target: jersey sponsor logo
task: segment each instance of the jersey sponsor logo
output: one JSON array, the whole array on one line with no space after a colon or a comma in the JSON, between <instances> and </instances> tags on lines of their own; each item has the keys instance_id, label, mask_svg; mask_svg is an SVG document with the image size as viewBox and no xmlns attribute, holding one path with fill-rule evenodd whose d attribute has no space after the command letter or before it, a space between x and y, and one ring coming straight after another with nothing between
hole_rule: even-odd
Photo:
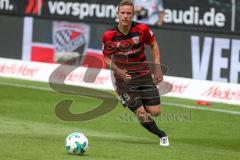
<instances>
[{"instance_id":1,"label":"jersey sponsor logo","mask_svg":"<svg viewBox=\"0 0 240 160\"><path fill-rule=\"evenodd\" d=\"M137 53L143 49L141 47L134 49L132 48L134 44L135 44L135 45L139 43L139 37L135 36L137 37L134 37L130 39L124 40L113 42L112 41L106 42L105 47L104 45L104 50L109 53L128 55L134 54Z\"/></svg>"},{"instance_id":2,"label":"jersey sponsor logo","mask_svg":"<svg viewBox=\"0 0 240 160\"><path fill-rule=\"evenodd\" d=\"M125 52L123 51L128 51L132 48L133 44L133 42L130 38L129 40L118 41L116 47L117 45L117 47L119 50Z\"/></svg>"},{"instance_id":3,"label":"jersey sponsor logo","mask_svg":"<svg viewBox=\"0 0 240 160\"><path fill-rule=\"evenodd\" d=\"M127 52L123 52L121 51L116 53L116 54L129 55L135 54L141 51L143 49L139 48L138 49L134 49L126 51Z\"/></svg>"}]
</instances>

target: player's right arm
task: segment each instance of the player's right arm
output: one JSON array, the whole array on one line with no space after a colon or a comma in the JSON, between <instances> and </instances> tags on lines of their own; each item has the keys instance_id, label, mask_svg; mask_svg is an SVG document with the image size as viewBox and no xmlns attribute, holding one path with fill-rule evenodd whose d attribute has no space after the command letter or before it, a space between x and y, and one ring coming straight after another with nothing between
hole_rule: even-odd
<instances>
[{"instance_id":1,"label":"player's right arm","mask_svg":"<svg viewBox=\"0 0 240 160\"><path fill-rule=\"evenodd\" d=\"M126 70L121 69L112 61L111 56L115 54L113 53L116 53L117 49L115 43L111 41L111 40L106 32L105 32L102 39L103 47L103 49L104 61L108 68L114 71L114 73L118 75L121 79L126 80L132 79L131 78L131 77L127 72Z\"/></svg>"},{"instance_id":2,"label":"player's right arm","mask_svg":"<svg viewBox=\"0 0 240 160\"><path fill-rule=\"evenodd\" d=\"M114 73L118 75L121 79L127 80L131 79L131 77L127 72L126 70L123 70L116 66L115 63L113 63L109 55L104 55L104 61L105 63L108 67L109 68L114 71Z\"/></svg>"}]
</instances>

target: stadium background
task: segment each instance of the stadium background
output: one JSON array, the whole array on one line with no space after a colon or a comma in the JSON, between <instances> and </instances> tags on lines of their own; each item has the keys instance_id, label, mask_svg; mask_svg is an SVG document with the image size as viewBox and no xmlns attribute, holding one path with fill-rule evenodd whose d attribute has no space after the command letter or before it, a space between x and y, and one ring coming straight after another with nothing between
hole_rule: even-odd
<instances>
[{"instance_id":1,"label":"stadium background","mask_svg":"<svg viewBox=\"0 0 240 160\"><path fill-rule=\"evenodd\" d=\"M164 3L169 17L174 17L174 12L180 12L180 10L195 14L190 8L200 8L198 13L200 18L204 19L204 14L209 15L205 19L210 23L198 24L191 24L191 16L186 16L189 20L187 21L180 17L180 21L168 20L162 27L152 26L152 29L156 36L161 48L163 63L170 68L168 75L192 78L198 79L220 81L238 83L240 82L239 74L239 70L232 72L231 68L239 68L239 63L233 63L232 59L238 59L237 54L232 52L233 48L237 47L232 44L233 40L239 41L239 19L240 9L238 1L233 5L231 0L225 1L204 0L199 3L193 0L187 0L183 2L169 0ZM60 28L54 23L79 24L83 23L90 27L85 36L84 44L75 44L81 46L74 50L82 53L88 48L96 50L96 52L101 54L101 37L104 30L111 27L115 19L110 17L110 12L102 12L101 18L96 17L100 15L86 13L86 16L82 19L69 13L64 13L67 9L61 6L66 3L77 2L77 1L42 1L41 6L37 4L38 0L22 1L2 1L1 10L1 34L0 41L2 45L0 49L1 57L48 62L54 62L54 52L62 52L68 50L60 49L54 51L57 41L62 36L57 36L56 30ZM92 0L90 1L79 1L80 4L93 4L107 7L107 5L111 7L116 5L118 1L105 1L101 2ZM65 27L61 34L64 35L64 32L71 32L82 33L82 31L75 31L78 25L70 27ZM224 26L216 26L216 14L221 14L225 17L222 21ZM203 54L208 56L210 60L201 62L200 64L191 57L197 56L201 59ZM205 74L198 73L194 67L201 67L202 64L208 66ZM219 53L213 49L220 46L219 40L224 40L226 44ZM49 4L54 4L58 2L54 13L50 13ZM226 66L217 65L222 63L214 59L219 59L227 62ZM208 47L212 48L209 52L203 53L202 50ZM199 47L200 53L193 51L193 47ZM210 43L203 43L207 42L206 38L211 38ZM8 9L8 5L13 6L12 10ZM220 73L214 71L221 69ZM197 36L197 41L192 39ZM26 51L27 47L31 48ZM57 11L61 12L61 16ZM25 16L33 16L32 18ZM234 79L230 77L238 77ZM111 18L106 18L108 16Z\"/></svg>"},{"instance_id":2,"label":"stadium background","mask_svg":"<svg viewBox=\"0 0 240 160\"><path fill-rule=\"evenodd\" d=\"M47 106L53 106L57 101L67 97L43 92L49 89L47 84L18 80L1 78L1 95L2 102L1 109L2 131L0 131L1 146L10 150L11 145L3 146L9 142L15 143L19 153L30 159L73 159L77 157L67 157L62 153L64 149L57 149L58 156L53 154L55 148L60 148L65 135L80 128L89 136L91 148L88 155L83 159L128 159L123 154L133 158L144 158L143 155L134 156L123 149L129 145L140 152L147 149L143 146L147 146L153 155L146 154L145 158L158 159L157 154L165 159L239 159L240 142L239 125L239 105L213 104L204 103L205 107L200 110L188 111L198 104L195 101L171 98L163 98L166 113L186 116L183 122L167 120L159 123L169 131L173 141L173 148L162 150L154 156L157 150L153 146L154 142L151 135L141 139L137 137L147 133L138 128L134 128L133 122L126 123L126 117L130 122L132 117L127 114L125 110L119 109L111 114L100 118L101 122L91 121L87 123L63 122L58 120L53 113L53 108ZM102 60L101 50L102 46L101 41L102 32L111 27L116 18L113 15L113 10L118 2L117 0L106 0L102 1L92 0L0 0L0 57L13 59L51 63L60 62L75 56L76 52L95 56ZM160 46L162 63L170 69L166 75L170 76L222 82L239 85L240 81L240 18L240 2L236 0L190 0L165 0L164 7L168 15L163 26L150 26L153 31ZM82 106L84 110L88 110L90 105L95 105L100 102L89 99L83 98L75 101ZM35 142L39 145L49 144L45 147L40 147L40 153L27 151L27 147L21 145L28 136L35 141L27 140L25 144L36 148ZM0 151L1 159L18 159L17 153L7 157L12 152L8 151ZM90 11L91 6L107 8L102 14ZM67 5L85 6L74 13L67 9ZM89 59L83 59L78 63L92 65L96 67L106 67L97 65ZM119 144L119 148L114 148L109 139ZM183 153L181 158L178 151L183 152L190 148L190 154ZM174 17L174 14L184 13L182 17ZM126 125L130 130L128 134L124 130ZM201 110L212 110L217 112L205 112ZM199 21L194 21L197 15L199 16ZM73 110L78 111L77 104ZM96 148L102 148L108 146L100 151ZM119 122L119 128L114 126ZM49 151L49 156L43 154ZM50 136L50 141L45 137ZM47 102L37 103L43 100ZM25 128L31 128L30 132ZM185 135L189 135L189 139L185 137ZM37 112L36 117L32 115ZM46 114L44 119L42 114ZM32 97L33 101L29 102Z\"/></svg>"}]
</instances>

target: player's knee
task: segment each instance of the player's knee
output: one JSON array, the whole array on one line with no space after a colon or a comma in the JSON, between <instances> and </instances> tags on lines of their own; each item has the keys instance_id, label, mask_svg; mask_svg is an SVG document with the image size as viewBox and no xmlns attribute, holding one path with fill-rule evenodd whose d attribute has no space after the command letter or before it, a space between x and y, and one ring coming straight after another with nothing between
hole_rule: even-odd
<instances>
[{"instance_id":1,"label":"player's knee","mask_svg":"<svg viewBox=\"0 0 240 160\"><path fill-rule=\"evenodd\" d=\"M161 112L160 113L160 109L159 111L155 111L151 113L150 114L150 115L155 117L159 116Z\"/></svg>"},{"instance_id":2,"label":"player's knee","mask_svg":"<svg viewBox=\"0 0 240 160\"><path fill-rule=\"evenodd\" d=\"M147 111L150 115L155 117L160 115L161 113L160 107L150 107L152 108L149 107Z\"/></svg>"},{"instance_id":3,"label":"player's knee","mask_svg":"<svg viewBox=\"0 0 240 160\"><path fill-rule=\"evenodd\" d=\"M155 117L160 115L161 113L160 106L159 108L155 110L151 113L149 113L153 116L155 116Z\"/></svg>"},{"instance_id":4,"label":"player's knee","mask_svg":"<svg viewBox=\"0 0 240 160\"><path fill-rule=\"evenodd\" d=\"M143 117L147 115L147 112L143 111L141 111L137 113L138 118L139 117Z\"/></svg>"}]
</instances>

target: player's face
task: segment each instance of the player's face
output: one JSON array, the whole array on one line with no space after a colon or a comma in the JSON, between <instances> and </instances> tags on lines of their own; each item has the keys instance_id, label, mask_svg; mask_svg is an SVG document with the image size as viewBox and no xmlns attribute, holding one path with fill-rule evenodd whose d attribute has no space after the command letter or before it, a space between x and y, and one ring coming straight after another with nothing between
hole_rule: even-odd
<instances>
[{"instance_id":1,"label":"player's face","mask_svg":"<svg viewBox=\"0 0 240 160\"><path fill-rule=\"evenodd\" d=\"M127 26L130 25L133 17L133 7L128 5L123 5L125 6L120 6L118 11L117 13L119 20L119 24L123 26Z\"/></svg>"}]
</instances>

